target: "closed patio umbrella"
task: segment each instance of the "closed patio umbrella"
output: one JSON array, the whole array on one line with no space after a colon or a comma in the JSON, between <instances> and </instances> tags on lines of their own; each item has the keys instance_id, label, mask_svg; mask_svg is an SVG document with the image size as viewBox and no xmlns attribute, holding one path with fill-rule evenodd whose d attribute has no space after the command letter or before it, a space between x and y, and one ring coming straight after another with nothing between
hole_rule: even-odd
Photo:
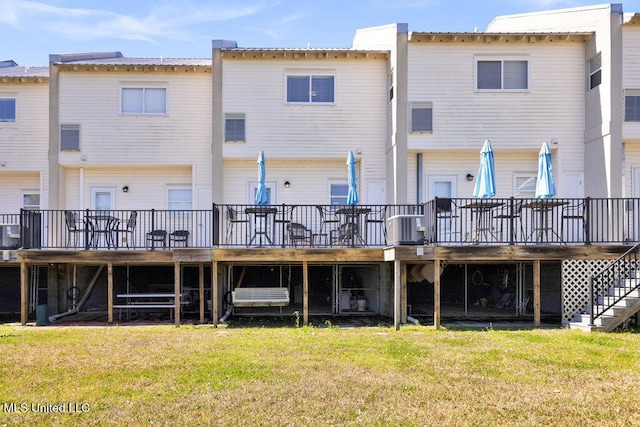
<instances>
[{"instance_id":1,"label":"closed patio umbrella","mask_svg":"<svg viewBox=\"0 0 640 427\"><path fill-rule=\"evenodd\" d=\"M351 205L355 205L359 203L359 198L356 185L356 168L355 166L356 162L355 157L352 151L350 151L346 162L348 169L348 187L347 204Z\"/></svg>"},{"instance_id":2,"label":"closed patio umbrella","mask_svg":"<svg viewBox=\"0 0 640 427\"><path fill-rule=\"evenodd\" d=\"M480 152L480 164L473 193L474 197L481 198L488 198L493 197L496 193L495 175L494 156L492 148L489 140L485 140L483 147Z\"/></svg>"},{"instance_id":3,"label":"closed patio umbrella","mask_svg":"<svg viewBox=\"0 0 640 427\"><path fill-rule=\"evenodd\" d=\"M266 175L265 156L263 151L260 151L257 162L258 166L258 184L257 189L255 195L255 204L264 205L268 203L268 197L267 190L265 184Z\"/></svg>"},{"instance_id":4,"label":"closed patio umbrella","mask_svg":"<svg viewBox=\"0 0 640 427\"><path fill-rule=\"evenodd\" d=\"M544 142L539 152L539 158L538 171L535 196L537 198L550 198L556 196L556 189L552 172L552 162L551 151L547 142Z\"/></svg>"}]
</instances>

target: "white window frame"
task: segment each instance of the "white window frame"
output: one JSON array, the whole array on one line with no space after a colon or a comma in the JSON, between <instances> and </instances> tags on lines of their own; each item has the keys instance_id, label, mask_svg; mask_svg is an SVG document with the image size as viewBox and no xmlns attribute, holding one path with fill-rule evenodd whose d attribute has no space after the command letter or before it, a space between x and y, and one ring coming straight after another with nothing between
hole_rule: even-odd
<instances>
[{"instance_id":1,"label":"white window frame","mask_svg":"<svg viewBox=\"0 0 640 427\"><path fill-rule=\"evenodd\" d=\"M602 58L601 53L599 53L593 57L589 60L587 65L588 67L588 86L590 90L597 87L601 84L602 80ZM592 79L593 79L597 74L598 78L597 84L594 85Z\"/></svg>"},{"instance_id":2,"label":"white window frame","mask_svg":"<svg viewBox=\"0 0 640 427\"><path fill-rule=\"evenodd\" d=\"M536 185L537 177L537 172L518 172L513 174L513 193L514 197L519 198L535 198ZM519 187L526 187L522 189Z\"/></svg>"},{"instance_id":3,"label":"white window frame","mask_svg":"<svg viewBox=\"0 0 640 427\"><path fill-rule=\"evenodd\" d=\"M0 117L0 123L17 123L18 121L18 101L16 97L14 96L8 96L0 94L0 100L14 101L13 102L13 116L14 116L13 120L9 119L4 119Z\"/></svg>"},{"instance_id":4,"label":"white window frame","mask_svg":"<svg viewBox=\"0 0 640 427\"><path fill-rule=\"evenodd\" d=\"M59 143L60 151L80 151L81 143L81 130L79 124L72 124L68 123L66 124L62 123L64 124L60 124L59 132L59 139L60 137ZM63 137L62 135L63 131L77 131L78 138L77 143L77 147L63 147Z\"/></svg>"},{"instance_id":5,"label":"white window frame","mask_svg":"<svg viewBox=\"0 0 640 427\"><path fill-rule=\"evenodd\" d=\"M189 186L172 186L167 188L167 209L171 211L189 211L193 209L193 189ZM188 193L190 197L188 201L180 199L172 199L172 192L183 192Z\"/></svg>"},{"instance_id":6,"label":"white window frame","mask_svg":"<svg viewBox=\"0 0 640 427\"><path fill-rule=\"evenodd\" d=\"M433 107L432 102L411 102L409 110L409 127L410 133L419 134L429 134L433 133ZM431 124L430 129L422 129L418 130L414 129L414 125L413 116L414 109L421 109L430 110L430 116Z\"/></svg>"},{"instance_id":7,"label":"white window frame","mask_svg":"<svg viewBox=\"0 0 640 427\"><path fill-rule=\"evenodd\" d=\"M476 92L520 92L524 93L530 91L530 59L526 56L476 56L474 59L474 86ZM479 62L500 62L501 67L500 70L500 88L488 88L484 89L478 88L478 83L479 75L478 70ZM525 62L527 75L526 82L526 88L505 88L505 82L504 63L506 62Z\"/></svg>"},{"instance_id":8,"label":"white window frame","mask_svg":"<svg viewBox=\"0 0 640 427\"><path fill-rule=\"evenodd\" d=\"M246 143L246 115L243 113L226 113L224 121L224 133L225 131L224 140L225 143ZM227 137L227 120L242 120L243 126L243 130L242 130L244 137L243 139L239 139L235 138L229 139Z\"/></svg>"},{"instance_id":9,"label":"white window frame","mask_svg":"<svg viewBox=\"0 0 640 427\"><path fill-rule=\"evenodd\" d=\"M640 89L625 89L625 106L624 121L630 123L636 123L640 122ZM628 120L627 111L627 97L631 97L636 98L635 103L636 104L634 108L635 115L632 120Z\"/></svg>"},{"instance_id":10,"label":"white window frame","mask_svg":"<svg viewBox=\"0 0 640 427\"><path fill-rule=\"evenodd\" d=\"M23 204L23 209L28 210L39 210L40 208L41 203L41 199L39 191L35 190L23 190L23 196L22 194ZM39 203L35 204L28 204L26 198L28 198L29 197L36 197Z\"/></svg>"},{"instance_id":11,"label":"white window frame","mask_svg":"<svg viewBox=\"0 0 640 427\"><path fill-rule=\"evenodd\" d=\"M285 73L284 82L284 100L285 104L292 105L335 105L336 101L336 84L337 78L335 72L327 71L322 71L289 72ZM307 101L288 101L288 81L289 77L309 77L309 95ZM333 101L313 102L312 90L314 77L333 77Z\"/></svg>"},{"instance_id":12,"label":"white window frame","mask_svg":"<svg viewBox=\"0 0 640 427\"><path fill-rule=\"evenodd\" d=\"M166 116L168 113L168 90L166 86L156 85L151 85L147 86L122 86L120 90L120 113L124 116L148 115L151 116ZM147 101L146 92L148 90L164 90L164 112L147 112L146 99ZM126 90L142 90L142 102L141 111L125 111L125 98L124 94Z\"/></svg>"},{"instance_id":13,"label":"white window frame","mask_svg":"<svg viewBox=\"0 0 640 427\"><path fill-rule=\"evenodd\" d=\"M329 204L332 206L342 206L347 205L348 193L348 181L339 181L330 181L328 190L329 198ZM343 187L347 190L343 196L339 195L333 196L333 190L334 186L337 187Z\"/></svg>"}]
</instances>

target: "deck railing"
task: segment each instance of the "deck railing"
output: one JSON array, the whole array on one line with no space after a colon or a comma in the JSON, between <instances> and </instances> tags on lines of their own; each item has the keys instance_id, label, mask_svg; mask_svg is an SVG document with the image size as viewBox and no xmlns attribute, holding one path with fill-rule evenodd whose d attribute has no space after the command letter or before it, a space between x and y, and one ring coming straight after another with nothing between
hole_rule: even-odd
<instances>
[{"instance_id":1,"label":"deck railing","mask_svg":"<svg viewBox=\"0 0 640 427\"><path fill-rule=\"evenodd\" d=\"M346 206L324 205L268 205L214 204L210 210L23 210L18 214L0 214L0 247L34 249L145 249L152 250L178 248L243 247L381 247L395 243L387 234L390 219L404 217L417 223L409 231L409 243L441 245L524 245L551 244L555 245L628 244L640 241L640 199L555 198L551 199L498 198L485 199L464 198L437 198L419 205L366 205Z\"/></svg>"}]
</instances>

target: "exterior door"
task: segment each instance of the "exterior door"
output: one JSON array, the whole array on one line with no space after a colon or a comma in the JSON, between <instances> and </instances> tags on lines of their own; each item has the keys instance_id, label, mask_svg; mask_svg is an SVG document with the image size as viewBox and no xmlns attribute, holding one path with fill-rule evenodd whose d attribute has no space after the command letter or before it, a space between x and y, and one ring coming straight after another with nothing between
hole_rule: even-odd
<instances>
[{"instance_id":1,"label":"exterior door","mask_svg":"<svg viewBox=\"0 0 640 427\"><path fill-rule=\"evenodd\" d=\"M436 197L444 197L453 198L457 197L457 175L429 175L427 179L428 183L427 187L428 191L426 201L431 200Z\"/></svg>"},{"instance_id":2,"label":"exterior door","mask_svg":"<svg viewBox=\"0 0 640 427\"><path fill-rule=\"evenodd\" d=\"M116 187L91 187L90 192L91 192L90 209L95 210L115 210L116 201L115 203Z\"/></svg>"}]
</instances>

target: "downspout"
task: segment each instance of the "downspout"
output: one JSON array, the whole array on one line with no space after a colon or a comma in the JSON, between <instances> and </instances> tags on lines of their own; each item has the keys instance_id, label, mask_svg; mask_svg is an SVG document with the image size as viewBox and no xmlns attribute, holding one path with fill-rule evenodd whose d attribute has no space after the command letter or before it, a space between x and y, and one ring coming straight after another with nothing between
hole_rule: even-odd
<instances>
[{"instance_id":1,"label":"downspout","mask_svg":"<svg viewBox=\"0 0 640 427\"><path fill-rule=\"evenodd\" d=\"M410 316L407 316L407 321L408 321L417 325L420 325L419 320L415 318Z\"/></svg>"},{"instance_id":2,"label":"downspout","mask_svg":"<svg viewBox=\"0 0 640 427\"><path fill-rule=\"evenodd\" d=\"M423 174L423 157L422 153L417 153L416 158L417 169L416 176L416 186L417 190L416 199L418 205L423 204L423 182L422 178Z\"/></svg>"}]
</instances>

